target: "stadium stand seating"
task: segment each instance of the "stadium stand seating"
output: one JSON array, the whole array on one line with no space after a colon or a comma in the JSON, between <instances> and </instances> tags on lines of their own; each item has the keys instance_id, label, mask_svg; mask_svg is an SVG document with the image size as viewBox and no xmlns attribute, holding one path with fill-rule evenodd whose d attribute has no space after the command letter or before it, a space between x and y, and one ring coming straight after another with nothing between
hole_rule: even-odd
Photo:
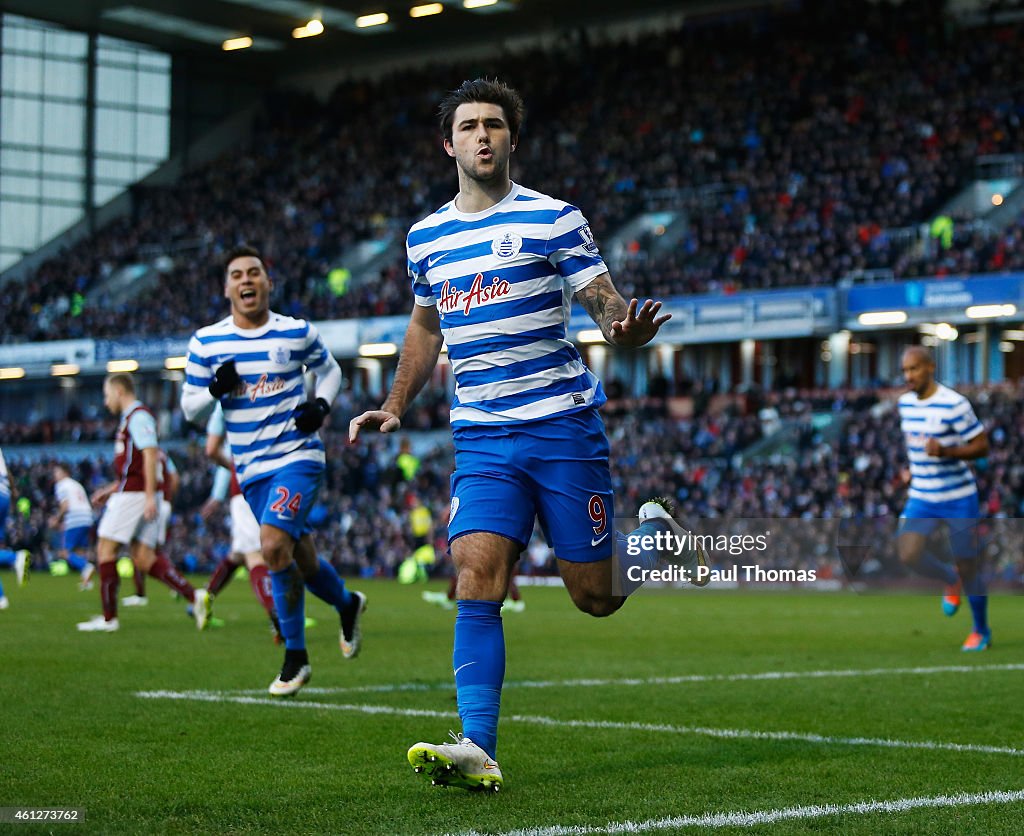
<instances>
[{"instance_id":1,"label":"stadium stand seating","mask_svg":"<svg viewBox=\"0 0 1024 836\"><path fill-rule=\"evenodd\" d=\"M848 0L717 25L712 32L695 27L608 47L579 36L555 47L432 69L430 85L419 71L406 71L372 82L343 82L325 104L294 92L271 96L251 146L189 173L172 188L138 191L135 212L45 265L27 280L0 287L0 331L6 341L186 333L223 314L218 255L240 240L255 242L267 253L279 285L276 308L317 320L403 313L411 307L400 244L409 223L449 200L456 187L450 161L440 148L433 112L443 91L478 73L499 74L525 91L530 109L514 168L515 179L581 205L600 242L640 211L669 206L686 214L689 223L677 246L653 256L644 240L632 241L615 277L625 294L662 296L696 292L834 284L845 276L879 268L898 277L1010 270L1024 267L1024 218L998 229L958 222L950 241L920 240L914 231L974 178L979 156L1020 150L1024 96L1014 81L1024 38L1021 24L958 26L925 3L879 4ZM154 259L169 256L157 294L111 305L94 289L121 266ZM374 276L336 296L324 278L357 243L368 240L391 241L393 255ZM87 300L79 316L69 300L76 292Z\"/></svg>"}]
</instances>

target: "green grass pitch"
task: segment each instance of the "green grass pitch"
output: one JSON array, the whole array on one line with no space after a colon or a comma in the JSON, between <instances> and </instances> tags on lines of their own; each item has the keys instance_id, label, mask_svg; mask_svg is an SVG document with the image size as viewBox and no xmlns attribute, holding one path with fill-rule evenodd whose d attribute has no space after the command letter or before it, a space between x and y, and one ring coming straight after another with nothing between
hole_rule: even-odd
<instances>
[{"instance_id":1,"label":"green grass pitch","mask_svg":"<svg viewBox=\"0 0 1024 836\"><path fill-rule=\"evenodd\" d=\"M0 825L6 832L364 834L503 833L517 829L540 833L597 832L631 820L644 832L704 832L679 826L688 817L838 805L1024 790L1024 610L1018 597L996 596L990 604L995 647L984 654L963 654L958 647L971 626L968 611L944 619L936 596L715 592L642 593L611 619L596 620L576 612L562 589L525 588L526 612L506 615L507 671L498 757L507 781L503 794L485 795L431 787L408 767L404 751L418 740L441 742L457 724L450 663L453 614L420 601L422 587L375 581L356 584L369 595L362 656L347 662L338 653L336 619L320 601L306 599L317 626L307 632L314 679L296 700L265 705L263 696L282 659L246 582L235 580L215 604L226 626L200 634L162 587L150 580L148 608L123 610L117 634L79 634L74 624L99 611L98 592L79 593L73 579L36 575L21 589L4 573L11 609L0 613L0 806L84 807L86 822L51 826ZM723 827L721 833L1024 833L1024 799L781 819L764 825ZM139 697L154 692L202 692L203 700ZM824 672L828 675L755 677L766 672Z\"/></svg>"}]
</instances>

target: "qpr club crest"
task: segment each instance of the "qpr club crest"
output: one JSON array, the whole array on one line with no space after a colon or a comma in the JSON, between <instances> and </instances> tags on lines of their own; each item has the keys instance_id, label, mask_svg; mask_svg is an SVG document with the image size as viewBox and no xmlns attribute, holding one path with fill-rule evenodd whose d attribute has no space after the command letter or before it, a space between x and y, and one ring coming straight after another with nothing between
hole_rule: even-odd
<instances>
[{"instance_id":1,"label":"qpr club crest","mask_svg":"<svg viewBox=\"0 0 1024 836\"><path fill-rule=\"evenodd\" d=\"M520 253L523 242L522 238L518 235L512 232L506 232L492 241L492 252L497 258L505 260L513 258Z\"/></svg>"},{"instance_id":2,"label":"qpr club crest","mask_svg":"<svg viewBox=\"0 0 1024 836\"><path fill-rule=\"evenodd\" d=\"M273 366L279 368L287 367L291 359L291 353L284 345L279 345L274 347L268 352L270 361Z\"/></svg>"}]
</instances>

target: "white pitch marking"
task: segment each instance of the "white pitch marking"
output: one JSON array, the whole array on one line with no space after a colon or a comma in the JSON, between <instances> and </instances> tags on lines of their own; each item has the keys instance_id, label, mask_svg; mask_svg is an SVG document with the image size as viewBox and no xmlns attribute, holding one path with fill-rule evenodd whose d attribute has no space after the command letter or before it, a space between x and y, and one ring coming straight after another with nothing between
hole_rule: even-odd
<instances>
[{"instance_id":1,"label":"white pitch marking","mask_svg":"<svg viewBox=\"0 0 1024 836\"><path fill-rule=\"evenodd\" d=\"M1024 801L1024 790L1011 791L997 791L973 794L961 793L946 795L878 801L871 800L842 805L830 804L747 812L717 813L662 818L643 821L610 822L604 825L581 825L536 827L502 832L499 836L586 836L590 834L630 834L656 830L674 830L685 827L702 828L748 827L790 820L802 820L849 814L898 813L918 809L958 807L988 804L1004 804ZM482 831L465 831L461 836L483 836Z\"/></svg>"},{"instance_id":2,"label":"white pitch marking","mask_svg":"<svg viewBox=\"0 0 1024 836\"><path fill-rule=\"evenodd\" d=\"M137 697L148 699L188 700L204 702L245 704L246 705L266 705L278 707L349 711L361 713L440 718L458 718L457 713L422 709L397 708L390 706L379 706L284 700L280 698L241 696L212 691L181 691L157 690L136 692Z\"/></svg>"},{"instance_id":3,"label":"white pitch marking","mask_svg":"<svg viewBox=\"0 0 1024 836\"><path fill-rule=\"evenodd\" d=\"M825 736L813 733L785 731L763 731L743 729L729 729L632 722L585 720L562 720L543 716L525 715L513 715L502 718L502 722L513 722L551 727L620 730L703 736L718 738L806 742L818 744L931 750L1024 756L1024 749L977 744L966 744L937 741L910 741L882 738ZM212 691L163 691L138 691L136 697L152 699L169 699L342 711L371 714L452 719L458 717L455 712L403 708L391 706L328 703L305 701L284 701L267 697L238 696Z\"/></svg>"},{"instance_id":4,"label":"white pitch marking","mask_svg":"<svg viewBox=\"0 0 1024 836\"><path fill-rule=\"evenodd\" d=\"M595 678L556 680L509 680L504 683L503 688L539 688L670 685L696 683L749 681L778 681L803 679L848 678L894 675L926 675L952 673L973 673L981 671L1024 671L1024 664L1020 663L983 665L959 665L924 667L799 671L773 671L745 674L698 674L667 677L606 679ZM304 694L319 694L422 692L452 689L454 682L433 683L403 683L326 688L308 687L303 689ZM265 693L265 690L242 690L224 693L250 694L255 695Z\"/></svg>"},{"instance_id":5,"label":"white pitch marking","mask_svg":"<svg viewBox=\"0 0 1024 836\"><path fill-rule=\"evenodd\" d=\"M721 738L808 742L831 745L870 746L893 748L940 750L1024 756L1024 749L976 744L965 744L936 741L907 741L883 738L825 736L813 733L782 731L765 731L742 729L727 729L630 722L575 720L561 720L539 716L512 715L507 720L548 726L643 731L662 733L699 735Z\"/></svg>"}]
</instances>

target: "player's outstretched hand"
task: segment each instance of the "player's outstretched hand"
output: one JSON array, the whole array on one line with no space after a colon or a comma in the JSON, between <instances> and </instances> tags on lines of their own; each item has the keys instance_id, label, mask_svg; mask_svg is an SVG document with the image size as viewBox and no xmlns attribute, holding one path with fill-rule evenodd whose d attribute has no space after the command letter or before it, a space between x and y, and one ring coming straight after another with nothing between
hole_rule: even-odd
<instances>
[{"instance_id":1,"label":"player's outstretched hand","mask_svg":"<svg viewBox=\"0 0 1024 836\"><path fill-rule=\"evenodd\" d=\"M611 325L612 337L612 343L627 347L635 347L645 345L656 335L661 326L671 318L672 314L657 315L662 306L662 301L655 302L649 299L638 309L638 300L634 297L629 303L625 319L618 321L613 321Z\"/></svg>"},{"instance_id":2,"label":"player's outstretched hand","mask_svg":"<svg viewBox=\"0 0 1024 836\"><path fill-rule=\"evenodd\" d=\"M241 380L236 368L235 360L231 359L222 364L216 371L213 379L208 386L208 389L215 399L219 399L235 389Z\"/></svg>"},{"instance_id":3,"label":"player's outstretched hand","mask_svg":"<svg viewBox=\"0 0 1024 836\"><path fill-rule=\"evenodd\" d=\"M401 426L401 420L396 414L382 410L367 411L351 420L349 430L349 440L354 443L363 427L371 428L378 428L380 432L387 433L397 431Z\"/></svg>"},{"instance_id":4,"label":"player's outstretched hand","mask_svg":"<svg viewBox=\"0 0 1024 836\"><path fill-rule=\"evenodd\" d=\"M330 406L324 398L319 398L299 405L294 412L295 425L301 432L312 433L320 428L330 410Z\"/></svg>"}]
</instances>

